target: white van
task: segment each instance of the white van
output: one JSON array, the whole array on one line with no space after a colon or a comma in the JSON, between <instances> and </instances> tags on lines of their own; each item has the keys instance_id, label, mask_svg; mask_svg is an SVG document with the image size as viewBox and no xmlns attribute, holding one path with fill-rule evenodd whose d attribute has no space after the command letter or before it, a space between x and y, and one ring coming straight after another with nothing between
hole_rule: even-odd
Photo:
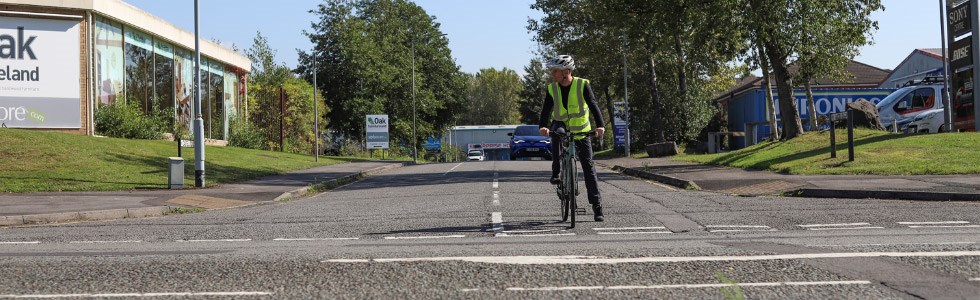
<instances>
[{"instance_id":1,"label":"white van","mask_svg":"<svg viewBox=\"0 0 980 300\"><path fill-rule=\"evenodd\" d=\"M941 77L928 77L920 82L911 82L904 87L892 93L880 101L876 106L880 116L881 122L889 132L897 129L893 127L895 123L901 128L912 121L915 117L922 113L928 112L943 108L943 86Z\"/></svg>"},{"instance_id":2,"label":"white van","mask_svg":"<svg viewBox=\"0 0 980 300\"><path fill-rule=\"evenodd\" d=\"M485 155L483 150L479 149L472 149L468 151L468 161L484 161L485 159Z\"/></svg>"}]
</instances>

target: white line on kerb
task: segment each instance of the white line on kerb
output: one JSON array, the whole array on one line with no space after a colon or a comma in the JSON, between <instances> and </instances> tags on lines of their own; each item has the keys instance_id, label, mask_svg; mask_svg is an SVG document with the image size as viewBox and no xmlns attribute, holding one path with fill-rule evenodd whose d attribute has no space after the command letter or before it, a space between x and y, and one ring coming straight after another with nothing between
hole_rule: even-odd
<instances>
[{"instance_id":1,"label":"white line on kerb","mask_svg":"<svg viewBox=\"0 0 980 300\"><path fill-rule=\"evenodd\" d=\"M871 225L868 223L842 223L838 224L815 224L799 225L796 226L806 228L819 227L834 227L855 226L866 226Z\"/></svg>"},{"instance_id":2,"label":"white line on kerb","mask_svg":"<svg viewBox=\"0 0 980 300\"><path fill-rule=\"evenodd\" d=\"M93 244L112 243L140 243L143 241L137 240L125 240L123 241L72 241L68 243L71 244Z\"/></svg>"},{"instance_id":3,"label":"white line on kerb","mask_svg":"<svg viewBox=\"0 0 980 300\"><path fill-rule=\"evenodd\" d=\"M39 244L42 242L38 241L26 241L22 242L0 242L0 245L12 245L31 244Z\"/></svg>"},{"instance_id":4,"label":"white line on kerb","mask_svg":"<svg viewBox=\"0 0 980 300\"><path fill-rule=\"evenodd\" d=\"M272 240L275 241L330 241L351 240L356 240L360 239L356 237L352 237L350 238L277 238Z\"/></svg>"},{"instance_id":5,"label":"white line on kerb","mask_svg":"<svg viewBox=\"0 0 980 300\"><path fill-rule=\"evenodd\" d=\"M592 264L648 263L671 263L709 261L753 261L840 258L898 257L949 257L980 256L980 251L944 251L940 252L856 252L762 255L730 256L663 257L642 257L614 258L594 256L489 256L467 257L435 257L401 258L359 259L327 260L322 261L336 263L369 262L434 262L455 261L500 264L529 265L535 265Z\"/></svg>"},{"instance_id":6,"label":"white line on kerb","mask_svg":"<svg viewBox=\"0 0 980 300\"><path fill-rule=\"evenodd\" d=\"M463 235L448 235L444 236L416 236L394 237L384 237L384 239L391 240L413 239L432 239L453 238L464 238L467 236Z\"/></svg>"},{"instance_id":7,"label":"white line on kerb","mask_svg":"<svg viewBox=\"0 0 980 300\"><path fill-rule=\"evenodd\" d=\"M563 291L586 290L624 290L647 289L680 289L703 288L722 288L732 286L729 284L681 284L677 285L660 285L638 286L580 286L558 287L525 288L517 287L507 288L506 291ZM753 283L738 283L737 285L741 287L767 287L790 286L810 286L833 285L866 285L872 283L869 281L822 281L820 282L775 282Z\"/></svg>"},{"instance_id":8,"label":"white line on kerb","mask_svg":"<svg viewBox=\"0 0 980 300\"><path fill-rule=\"evenodd\" d=\"M596 231L619 230L645 230L662 229L666 229L666 227L665 227L659 226L661 227L632 227L612 228L591 228Z\"/></svg>"},{"instance_id":9,"label":"white line on kerb","mask_svg":"<svg viewBox=\"0 0 980 300\"><path fill-rule=\"evenodd\" d=\"M939 221L937 222L896 222L897 224L904 225L932 225L951 224L968 224L971 222L967 221Z\"/></svg>"},{"instance_id":10,"label":"white line on kerb","mask_svg":"<svg viewBox=\"0 0 980 300\"><path fill-rule=\"evenodd\" d=\"M177 242L247 242L252 240L250 239L217 239L213 240L177 240Z\"/></svg>"},{"instance_id":11,"label":"white line on kerb","mask_svg":"<svg viewBox=\"0 0 980 300\"><path fill-rule=\"evenodd\" d=\"M451 172L463 164L462 162L458 164L445 173L444 172L444 176L448 175Z\"/></svg>"},{"instance_id":12,"label":"white line on kerb","mask_svg":"<svg viewBox=\"0 0 980 300\"><path fill-rule=\"evenodd\" d=\"M113 293L91 294L51 294L21 295L0 295L0 298L31 299L73 298L110 298L121 297L125 298L140 297L191 297L198 296L202 297L227 296L264 296L273 295L272 292L189 292L185 293Z\"/></svg>"}]
</instances>

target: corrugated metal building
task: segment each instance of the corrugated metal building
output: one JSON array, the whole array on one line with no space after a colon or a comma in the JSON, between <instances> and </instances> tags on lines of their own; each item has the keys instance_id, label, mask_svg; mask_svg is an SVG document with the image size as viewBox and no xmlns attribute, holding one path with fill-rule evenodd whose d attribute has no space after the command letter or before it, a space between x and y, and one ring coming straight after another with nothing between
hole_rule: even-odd
<instances>
[{"instance_id":1,"label":"corrugated metal building","mask_svg":"<svg viewBox=\"0 0 980 300\"><path fill-rule=\"evenodd\" d=\"M482 125L480 126L455 126L446 133L443 138L443 144L447 144L466 149L471 145L477 144L481 145L486 154L486 160L510 160L510 137L507 133L512 133L520 125Z\"/></svg>"},{"instance_id":2,"label":"corrugated metal building","mask_svg":"<svg viewBox=\"0 0 980 300\"><path fill-rule=\"evenodd\" d=\"M928 76L942 76L944 67L942 53L941 49L916 49L905 58L888 76L880 86L882 88L899 88L903 85L911 80L921 80Z\"/></svg>"}]
</instances>

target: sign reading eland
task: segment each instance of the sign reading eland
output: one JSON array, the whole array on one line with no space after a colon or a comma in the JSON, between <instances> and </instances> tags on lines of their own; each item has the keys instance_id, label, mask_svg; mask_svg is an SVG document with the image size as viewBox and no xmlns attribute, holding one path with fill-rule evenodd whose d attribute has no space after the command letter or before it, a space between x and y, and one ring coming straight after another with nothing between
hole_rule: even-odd
<instances>
[{"instance_id":1,"label":"sign reading eland","mask_svg":"<svg viewBox=\"0 0 980 300\"><path fill-rule=\"evenodd\" d=\"M388 115L366 115L366 147L369 149L389 149L389 119Z\"/></svg>"},{"instance_id":2,"label":"sign reading eland","mask_svg":"<svg viewBox=\"0 0 980 300\"><path fill-rule=\"evenodd\" d=\"M0 16L0 127L19 128L80 128L81 124L80 43L80 21L7 17Z\"/></svg>"}]
</instances>

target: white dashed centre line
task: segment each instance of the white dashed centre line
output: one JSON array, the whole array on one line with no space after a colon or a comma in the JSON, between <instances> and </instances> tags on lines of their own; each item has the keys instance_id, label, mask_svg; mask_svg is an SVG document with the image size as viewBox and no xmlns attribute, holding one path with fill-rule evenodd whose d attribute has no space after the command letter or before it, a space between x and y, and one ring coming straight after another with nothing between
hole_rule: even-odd
<instances>
[{"instance_id":1,"label":"white dashed centre line","mask_svg":"<svg viewBox=\"0 0 980 300\"><path fill-rule=\"evenodd\" d=\"M502 218L502 213L500 212L495 212L491 213L491 223L492 229L495 233L498 236L502 234L501 231L503 231Z\"/></svg>"},{"instance_id":2,"label":"white dashed centre line","mask_svg":"<svg viewBox=\"0 0 980 300\"><path fill-rule=\"evenodd\" d=\"M897 224L904 225L938 225L959 224L968 224L971 222L967 221L938 221L936 222L896 222Z\"/></svg>"},{"instance_id":3,"label":"white dashed centre line","mask_svg":"<svg viewBox=\"0 0 980 300\"><path fill-rule=\"evenodd\" d=\"M497 189L499 188L499 184L498 180L495 179L493 182L493 186L492 184L493 189Z\"/></svg>"},{"instance_id":4,"label":"white dashed centre line","mask_svg":"<svg viewBox=\"0 0 980 300\"><path fill-rule=\"evenodd\" d=\"M871 224L867 223L840 223L836 224L813 224L801 225L797 225L798 227L807 228L829 227L840 227L861 226L868 226Z\"/></svg>"},{"instance_id":5,"label":"white dashed centre line","mask_svg":"<svg viewBox=\"0 0 980 300\"><path fill-rule=\"evenodd\" d=\"M391 240L415 239L434 239L455 238L464 238L467 236L463 235L448 235L444 236L417 236L395 237L384 237L384 239Z\"/></svg>"},{"instance_id":6,"label":"white dashed centre line","mask_svg":"<svg viewBox=\"0 0 980 300\"><path fill-rule=\"evenodd\" d=\"M177 240L177 242L247 242L252 240L250 239L217 239L213 240Z\"/></svg>"},{"instance_id":7,"label":"white dashed centre line","mask_svg":"<svg viewBox=\"0 0 980 300\"><path fill-rule=\"evenodd\" d=\"M184 293L112 293L90 294L46 294L24 295L0 295L0 298L40 299L69 298L127 298L150 297L199 297L244 296L264 296L273 295L273 292L188 292Z\"/></svg>"},{"instance_id":8,"label":"white dashed centre line","mask_svg":"<svg viewBox=\"0 0 980 300\"><path fill-rule=\"evenodd\" d=\"M970 278L969 281L980 281L980 277L975 277L977 278Z\"/></svg>"},{"instance_id":9,"label":"white dashed centre line","mask_svg":"<svg viewBox=\"0 0 980 300\"><path fill-rule=\"evenodd\" d=\"M495 206L500 206L500 195L498 191L494 191L493 194L493 200L492 204Z\"/></svg>"},{"instance_id":10,"label":"white dashed centre line","mask_svg":"<svg viewBox=\"0 0 980 300\"><path fill-rule=\"evenodd\" d=\"M601 231L614 230L612 231L619 230L647 230L662 229L666 229L666 227L659 226L657 227L632 227L612 228L592 228L593 230L597 231Z\"/></svg>"},{"instance_id":11,"label":"white dashed centre line","mask_svg":"<svg viewBox=\"0 0 980 300\"><path fill-rule=\"evenodd\" d=\"M14 245L33 244L39 244L42 242L38 241L26 241L22 242L0 242L0 245Z\"/></svg>"},{"instance_id":12,"label":"white dashed centre line","mask_svg":"<svg viewBox=\"0 0 980 300\"><path fill-rule=\"evenodd\" d=\"M352 240L357 240L360 238L352 237L350 238L277 238L273 240L276 241L331 241Z\"/></svg>"},{"instance_id":13,"label":"white dashed centre line","mask_svg":"<svg viewBox=\"0 0 980 300\"><path fill-rule=\"evenodd\" d=\"M625 290L648 289L680 289L703 288L723 288L732 286L732 284L681 284L677 285L660 285L638 286L584 286L552 287L528 288L517 287L507 288L506 291L570 291L593 290ZM813 286L836 285L867 285L872 283L869 281L823 281L821 282L776 282L754 283L738 283L737 285L741 287L768 287L791 286Z\"/></svg>"},{"instance_id":14,"label":"white dashed centre line","mask_svg":"<svg viewBox=\"0 0 980 300\"><path fill-rule=\"evenodd\" d=\"M140 243L143 241L137 240L125 240L123 241L72 241L68 243L71 244L98 244L117 243Z\"/></svg>"}]
</instances>

